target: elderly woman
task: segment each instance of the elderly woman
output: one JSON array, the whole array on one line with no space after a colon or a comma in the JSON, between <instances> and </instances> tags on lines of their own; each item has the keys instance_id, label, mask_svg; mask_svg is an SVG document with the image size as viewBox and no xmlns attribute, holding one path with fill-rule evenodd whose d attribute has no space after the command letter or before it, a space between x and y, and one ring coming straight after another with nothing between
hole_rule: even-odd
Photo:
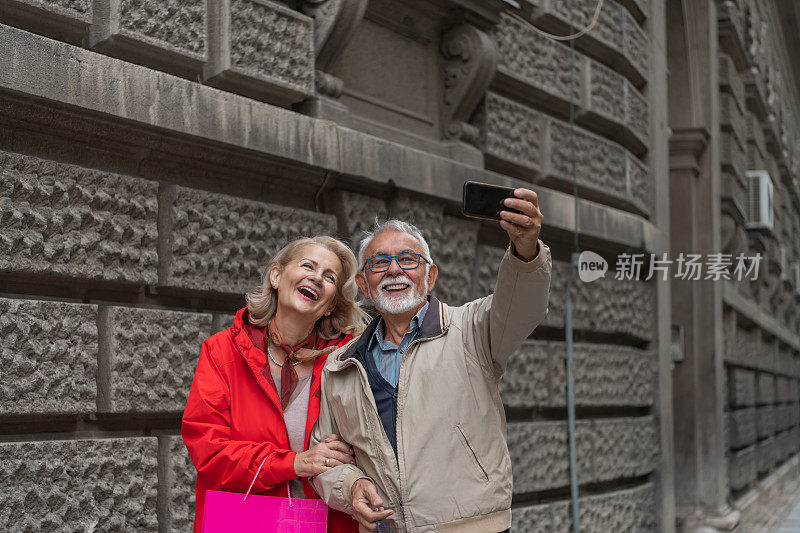
<instances>
[{"instance_id":1,"label":"elderly woman","mask_svg":"<svg viewBox=\"0 0 800 533\"><path fill-rule=\"evenodd\" d=\"M266 267L262 284L246 295L247 306L237 313L232 327L204 340L183 418L182 436L197 471L195 532L201 531L205 492L210 489L245 493L255 477L251 493L285 497L289 486L293 498L318 498L307 478L352 460L352 449L334 435L307 450L310 433L319 416L320 396L320 375L328 353L361 332L364 328L365 314L354 300L357 290L354 278L357 267L354 255L344 244L330 236L298 239L282 249ZM328 532L357 532L357 524L345 514L329 510Z\"/></svg>"}]
</instances>

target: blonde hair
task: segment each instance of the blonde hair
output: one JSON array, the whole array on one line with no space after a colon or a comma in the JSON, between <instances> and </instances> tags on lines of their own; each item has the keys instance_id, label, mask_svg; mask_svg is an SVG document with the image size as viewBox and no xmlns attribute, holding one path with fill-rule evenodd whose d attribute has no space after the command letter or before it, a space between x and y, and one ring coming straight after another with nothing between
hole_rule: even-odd
<instances>
[{"instance_id":1,"label":"blonde hair","mask_svg":"<svg viewBox=\"0 0 800 533\"><path fill-rule=\"evenodd\" d=\"M342 270L336 281L336 293L334 297L334 307L329 316L323 316L316 322L316 329L325 338L335 338L342 334L359 335L365 328L368 316L355 299L358 289L354 279L358 268L353 252L339 240L329 236L316 236L316 237L296 239L282 248L264 268L261 285L252 288L245 295L250 324L266 328L277 312L277 289L272 287L269 276L272 269L276 267L281 271L295 258L302 247L312 244L320 246L332 252L339 259Z\"/></svg>"}]
</instances>

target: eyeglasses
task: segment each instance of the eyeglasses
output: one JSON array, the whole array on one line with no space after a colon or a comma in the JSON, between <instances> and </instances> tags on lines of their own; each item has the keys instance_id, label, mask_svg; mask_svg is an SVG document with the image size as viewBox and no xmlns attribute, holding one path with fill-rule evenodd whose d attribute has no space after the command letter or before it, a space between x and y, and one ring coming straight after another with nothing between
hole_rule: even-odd
<instances>
[{"instance_id":1,"label":"eyeglasses","mask_svg":"<svg viewBox=\"0 0 800 533\"><path fill-rule=\"evenodd\" d=\"M412 270L417 268L420 264L421 260L430 263L430 261L425 258L420 254L416 253L408 252L390 256L382 255L376 255L367 259L362 267L362 271L367 267L374 273L380 273L388 270L394 258L400 268L404 270Z\"/></svg>"}]
</instances>

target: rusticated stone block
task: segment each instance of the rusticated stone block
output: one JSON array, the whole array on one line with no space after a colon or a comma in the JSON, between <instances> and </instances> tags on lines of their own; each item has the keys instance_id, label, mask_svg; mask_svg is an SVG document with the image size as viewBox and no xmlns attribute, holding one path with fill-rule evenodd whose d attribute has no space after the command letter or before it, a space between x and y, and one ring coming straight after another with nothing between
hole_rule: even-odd
<instances>
[{"instance_id":1,"label":"rusticated stone block","mask_svg":"<svg viewBox=\"0 0 800 533\"><path fill-rule=\"evenodd\" d=\"M758 474L764 474L772 470L776 462L775 438L771 437L770 438L756 445L757 450L756 453L756 466Z\"/></svg>"},{"instance_id":2,"label":"rusticated stone block","mask_svg":"<svg viewBox=\"0 0 800 533\"><path fill-rule=\"evenodd\" d=\"M472 288L473 265L477 243L478 225L474 222L453 217L445 216L441 240L436 243L440 266L436 291L444 302L454 305L461 305L478 297Z\"/></svg>"},{"instance_id":3,"label":"rusticated stone block","mask_svg":"<svg viewBox=\"0 0 800 533\"><path fill-rule=\"evenodd\" d=\"M181 436L160 436L158 440L159 466L159 481L158 500L159 520L162 531L191 531L194 521L196 469L192 463Z\"/></svg>"},{"instance_id":4,"label":"rusticated stone block","mask_svg":"<svg viewBox=\"0 0 800 533\"><path fill-rule=\"evenodd\" d=\"M499 24L494 28L492 35L498 46L498 78L494 83L527 86L542 94L541 98L554 98L561 101L579 104L580 100L579 86L580 74L579 62L571 60L569 49L537 33L534 29L507 15L503 15Z\"/></svg>"},{"instance_id":5,"label":"rusticated stone block","mask_svg":"<svg viewBox=\"0 0 800 533\"><path fill-rule=\"evenodd\" d=\"M235 318L235 314L224 314L226 313L218 314L215 313L213 316L211 328L211 334L224 330L233 325Z\"/></svg>"},{"instance_id":6,"label":"rusticated stone block","mask_svg":"<svg viewBox=\"0 0 800 533\"><path fill-rule=\"evenodd\" d=\"M800 428L795 427L789 431L789 441L790 451L795 454L800 448Z\"/></svg>"},{"instance_id":7,"label":"rusticated stone block","mask_svg":"<svg viewBox=\"0 0 800 533\"><path fill-rule=\"evenodd\" d=\"M261 281L261 269L280 248L297 237L335 233L335 217L327 215L175 186L166 186L158 193L161 212L159 252L159 283L164 286L227 293L241 294Z\"/></svg>"},{"instance_id":8,"label":"rusticated stone block","mask_svg":"<svg viewBox=\"0 0 800 533\"><path fill-rule=\"evenodd\" d=\"M315 66L313 19L277 3L266 0L209 0L209 40L210 48L209 61L205 71L206 83L280 105L289 105L314 95Z\"/></svg>"},{"instance_id":9,"label":"rusticated stone block","mask_svg":"<svg viewBox=\"0 0 800 533\"><path fill-rule=\"evenodd\" d=\"M653 385L655 356L653 352L626 347L610 345L576 344L574 356L575 394L577 404L589 406L601 405L618 406L652 406L654 394ZM558 406L565 405L566 380L559 379L554 384L554 391L563 392L554 398L552 403Z\"/></svg>"},{"instance_id":10,"label":"rusticated stone block","mask_svg":"<svg viewBox=\"0 0 800 533\"><path fill-rule=\"evenodd\" d=\"M156 508L157 503L157 439L148 437L63 441L0 443L0 488L3 492L3 504L0 508L0 529L7 531L61 531L66 525L70 531L156 531L158 527Z\"/></svg>"},{"instance_id":11,"label":"rusticated stone block","mask_svg":"<svg viewBox=\"0 0 800 533\"><path fill-rule=\"evenodd\" d=\"M94 411L96 399L97 345L97 306L45 301L0 299L0 407L0 412L6 414L87 413Z\"/></svg>"},{"instance_id":12,"label":"rusticated stone block","mask_svg":"<svg viewBox=\"0 0 800 533\"><path fill-rule=\"evenodd\" d=\"M73 44L80 45L92 21L92 5L91 0L4 0L0 9L0 22Z\"/></svg>"},{"instance_id":13,"label":"rusticated stone block","mask_svg":"<svg viewBox=\"0 0 800 533\"><path fill-rule=\"evenodd\" d=\"M565 422L547 422L545 423L512 423L507 426L507 438L514 474L514 491L518 493L530 492L552 488L566 486L569 480L567 427ZM585 440L576 436L576 441L582 453L577 454L582 473L589 467L591 450Z\"/></svg>"},{"instance_id":14,"label":"rusticated stone block","mask_svg":"<svg viewBox=\"0 0 800 533\"><path fill-rule=\"evenodd\" d=\"M358 254L359 244L365 230L371 230L374 226L376 218L381 221L386 220L388 211L385 202L378 198L343 190L337 190L330 193L325 203L329 207L328 211L336 216L340 235L347 236L354 253Z\"/></svg>"},{"instance_id":15,"label":"rusticated stone block","mask_svg":"<svg viewBox=\"0 0 800 533\"><path fill-rule=\"evenodd\" d=\"M728 478L731 489L738 491L744 489L754 481L756 477L756 446L751 446L740 451L732 453L729 459L728 468Z\"/></svg>"},{"instance_id":16,"label":"rusticated stone block","mask_svg":"<svg viewBox=\"0 0 800 533\"><path fill-rule=\"evenodd\" d=\"M731 132L741 147L746 145L746 131L744 119L738 106L735 101L734 96L722 92L719 99L720 105L720 123L724 131Z\"/></svg>"},{"instance_id":17,"label":"rusticated stone block","mask_svg":"<svg viewBox=\"0 0 800 533\"><path fill-rule=\"evenodd\" d=\"M619 123L624 123L626 79L612 69L600 63L584 58L589 74L587 108L593 112L603 115Z\"/></svg>"},{"instance_id":18,"label":"rusticated stone block","mask_svg":"<svg viewBox=\"0 0 800 533\"><path fill-rule=\"evenodd\" d=\"M649 136L649 116L647 99L622 75L598 62L584 57L585 67L588 77L584 106L589 115L582 117L578 117L581 122L592 123L592 115L596 114L601 120L599 127L604 131L616 136L615 130L622 126L635 138L633 145L635 150L640 151L647 147ZM628 146L632 143L628 136L622 134L621 139ZM602 124L602 119L609 121L609 125Z\"/></svg>"},{"instance_id":19,"label":"rusticated stone block","mask_svg":"<svg viewBox=\"0 0 800 533\"><path fill-rule=\"evenodd\" d=\"M766 143L760 121L753 112L745 112L745 122L747 141L756 147L762 159L767 152Z\"/></svg>"},{"instance_id":20,"label":"rusticated stone block","mask_svg":"<svg viewBox=\"0 0 800 533\"><path fill-rule=\"evenodd\" d=\"M775 433L775 412L773 406L764 406L756 408L756 420L757 434L759 439L767 438Z\"/></svg>"},{"instance_id":21,"label":"rusticated stone block","mask_svg":"<svg viewBox=\"0 0 800 533\"><path fill-rule=\"evenodd\" d=\"M623 31L622 54L627 59L642 78L647 78L649 62L649 42L646 34L629 13L623 10Z\"/></svg>"},{"instance_id":22,"label":"rusticated stone block","mask_svg":"<svg viewBox=\"0 0 800 533\"><path fill-rule=\"evenodd\" d=\"M736 368L732 368L728 373L729 378L728 382L729 404L732 407L746 407L753 406L755 402L755 375L753 371Z\"/></svg>"},{"instance_id":23,"label":"rusticated stone block","mask_svg":"<svg viewBox=\"0 0 800 533\"><path fill-rule=\"evenodd\" d=\"M649 483L642 486L611 493L582 498L580 502L580 519L581 531L602 532L640 532L657 530L657 510L654 484Z\"/></svg>"},{"instance_id":24,"label":"rusticated stone block","mask_svg":"<svg viewBox=\"0 0 800 533\"><path fill-rule=\"evenodd\" d=\"M90 35L90 44L98 50L120 56L127 59L188 77L194 77L199 74L206 59L206 2L202 0L158 0L154 2L141 0L95 0L94 19Z\"/></svg>"},{"instance_id":25,"label":"rusticated stone block","mask_svg":"<svg viewBox=\"0 0 800 533\"><path fill-rule=\"evenodd\" d=\"M733 411L728 414L728 423L729 444L731 448L737 449L751 445L756 441L756 414L753 408L739 410Z\"/></svg>"},{"instance_id":26,"label":"rusticated stone block","mask_svg":"<svg viewBox=\"0 0 800 533\"><path fill-rule=\"evenodd\" d=\"M635 488L580 498L580 514L581 530L596 532L651 531L656 529L656 514L654 486L649 483ZM530 533L569 532L572 526L570 506L567 500L524 507L519 507L512 510L513 529Z\"/></svg>"},{"instance_id":27,"label":"rusticated stone block","mask_svg":"<svg viewBox=\"0 0 800 533\"><path fill-rule=\"evenodd\" d=\"M576 405L587 406L644 406L653 404L654 357L652 353L621 346L576 343L573 348ZM509 364L503 384L504 402L508 396L512 401L506 405L520 407L563 407L566 403L566 376L564 362L566 347L564 343L556 342L536 341L524 345L519 354L509 359ZM549 360L541 360L541 354L547 354ZM540 385L545 385L545 390L540 390Z\"/></svg>"},{"instance_id":28,"label":"rusticated stone block","mask_svg":"<svg viewBox=\"0 0 800 533\"><path fill-rule=\"evenodd\" d=\"M212 315L208 314L190 313L149 309L110 307L100 310L101 360L99 410L111 412L147 412L182 411L186 403L202 341L211 334Z\"/></svg>"},{"instance_id":29,"label":"rusticated stone block","mask_svg":"<svg viewBox=\"0 0 800 533\"><path fill-rule=\"evenodd\" d=\"M625 86L625 115L624 124L646 146L649 141L650 128L649 117L649 107L647 98L641 93L630 83L626 81Z\"/></svg>"},{"instance_id":30,"label":"rusticated stone block","mask_svg":"<svg viewBox=\"0 0 800 533\"><path fill-rule=\"evenodd\" d=\"M507 250L483 245L477 245L477 271L475 281L477 295L480 297L488 295L494 292L498 272L499 264ZM554 270L551 275L551 280L556 277ZM552 302L552 289L549 302L549 306ZM552 266L555 269L555 261Z\"/></svg>"},{"instance_id":31,"label":"rusticated stone block","mask_svg":"<svg viewBox=\"0 0 800 533\"><path fill-rule=\"evenodd\" d=\"M156 250L157 234L157 183L54 162L28 156L0 151L0 225L4 229L0 235L0 271L25 276L62 276L87 280L148 284L155 283L158 258Z\"/></svg>"},{"instance_id":32,"label":"rusticated stone block","mask_svg":"<svg viewBox=\"0 0 800 533\"><path fill-rule=\"evenodd\" d=\"M593 481L604 481L619 478L640 476L652 471L655 465L655 457L658 451L658 443L656 427L652 417L640 417L642 418L598 419L580 424L587 440L591 441L593 454L592 477Z\"/></svg>"},{"instance_id":33,"label":"rusticated stone block","mask_svg":"<svg viewBox=\"0 0 800 533\"><path fill-rule=\"evenodd\" d=\"M626 161L626 186L629 190L635 204L644 207L643 211L646 213L652 212L654 204L654 189L647 166L642 163L639 159L626 151L625 163Z\"/></svg>"},{"instance_id":34,"label":"rusticated stone block","mask_svg":"<svg viewBox=\"0 0 800 533\"><path fill-rule=\"evenodd\" d=\"M724 132L721 136L720 150L721 158L721 164L723 169L740 176L744 176L745 164L745 158L743 150L733 135Z\"/></svg>"},{"instance_id":35,"label":"rusticated stone block","mask_svg":"<svg viewBox=\"0 0 800 533\"><path fill-rule=\"evenodd\" d=\"M570 143L563 143L563 139L571 138L572 133L568 124L554 119L548 120L549 128L548 145L551 149L545 156L542 171L544 176L561 180L567 180L572 183L572 171L574 163L579 184L599 198L604 199L610 196L621 199L633 205L644 213L649 213L652 208L650 191L652 187L649 179L642 180L643 174L646 178L646 168L639 163L636 169L631 163L634 159L622 146L580 128L574 130L575 146L574 155ZM631 179L637 179L640 183L634 183Z\"/></svg>"},{"instance_id":36,"label":"rusticated stone block","mask_svg":"<svg viewBox=\"0 0 800 533\"><path fill-rule=\"evenodd\" d=\"M623 281L612 279L601 278L591 284L592 301L591 305L592 329L597 330L629 335L643 339L649 339L653 337L655 310L655 286L642 281L630 280ZM576 305L582 305L576 301Z\"/></svg>"},{"instance_id":37,"label":"rusticated stone block","mask_svg":"<svg viewBox=\"0 0 800 533\"><path fill-rule=\"evenodd\" d=\"M790 400L789 385L789 378L784 376L777 376L775 386L776 384L776 402L786 402Z\"/></svg>"},{"instance_id":38,"label":"rusticated stone block","mask_svg":"<svg viewBox=\"0 0 800 533\"><path fill-rule=\"evenodd\" d=\"M552 366L556 361L555 357L560 343L554 343L539 341L527 341L516 352L509 357L506 370L500 386L501 396L504 404L510 407L528 407L549 405L551 394L558 394L551 390L552 377L554 373Z\"/></svg>"},{"instance_id":39,"label":"rusticated stone block","mask_svg":"<svg viewBox=\"0 0 800 533\"><path fill-rule=\"evenodd\" d=\"M428 242L430 247L434 262L438 262L438 251L434 245L441 237L443 232L442 227L444 223L444 205L430 198L413 195L405 192L394 195L388 203L389 215L393 218L399 219L413 224L419 228Z\"/></svg>"},{"instance_id":40,"label":"rusticated stone block","mask_svg":"<svg viewBox=\"0 0 800 533\"><path fill-rule=\"evenodd\" d=\"M733 96L735 102L739 110L742 111L745 109L745 94L743 81L736 68L731 57L723 53L719 53L719 72L720 86L723 91Z\"/></svg>"},{"instance_id":41,"label":"rusticated stone block","mask_svg":"<svg viewBox=\"0 0 800 533\"><path fill-rule=\"evenodd\" d=\"M512 523L515 530L524 531L530 533L551 533L555 530L552 523L552 504L547 503L536 505L516 508L512 509Z\"/></svg>"},{"instance_id":42,"label":"rusticated stone block","mask_svg":"<svg viewBox=\"0 0 800 533\"><path fill-rule=\"evenodd\" d=\"M761 336L757 328L747 330L736 327L733 332L734 337L727 339L725 357L728 362L740 364L752 364L757 355L761 353L759 337Z\"/></svg>"},{"instance_id":43,"label":"rusticated stone block","mask_svg":"<svg viewBox=\"0 0 800 533\"><path fill-rule=\"evenodd\" d=\"M482 132L483 150L486 156L506 164L526 170L534 174L540 172L543 156L541 152L546 121L544 115L524 105L520 104L491 92L487 92L485 100L483 118L484 122L478 125Z\"/></svg>"},{"instance_id":44,"label":"rusticated stone block","mask_svg":"<svg viewBox=\"0 0 800 533\"><path fill-rule=\"evenodd\" d=\"M756 392L756 404L770 404L775 402L775 378L773 374L762 372L757 373Z\"/></svg>"},{"instance_id":45,"label":"rusticated stone block","mask_svg":"<svg viewBox=\"0 0 800 533\"><path fill-rule=\"evenodd\" d=\"M728 172L721 172L721 199L734 202L741 213L744 213L747 205L747 193L744 185L742 181L734 175ZM731 351L729 350L726 353L726 355ZM743 362L739 360L734 362Z\"/></svg>"},{"instance_id":46,"label":"rusticated stone block","mask_svg":"<svg viewBox=\"0 0 800 533\"><path fill-rule=\"evenodd\" d=\"M791 413L790 415L791 407L789 404L781 404L774 406L775 420L775 432L783 432L791 427L790 421Z\"/></svg>"},{"instance_id":47,"label":"rusticated stone block","mask_svg":"<svg viewBox=\"0 0 800 533\"><path fill-rule=\"evenodd\" d=\"M579 421L576 427L576 440L579 476L582 482L598 482L621 478L641 476L653 470L655 454L658 450L655 425L652 417L636 418L602 419ZM560 487L568 485L568 454L566 422L547 422L543 423L516 423L508 425L508 443L514 469L514 492L523 493Z\"/></svg>"},{"instance_id":48,"label":"rusticated stone block","mask_svg":"<svg viewBox=\"0 0 800 533\"><path fill-rule=\"evenodd\" d=\"M792 452L791 447L791 435L789 431L778 434L776 437L776 461L780 463L786 460L790 456Z\"/></svg>"},{"instance_id":49,"label":"rusticated stone block","mask_svg":"<svg viewBox=\"0 0 800 533\"><path fill-rule=\"evenodd\" d=\"M792 429L800 424L800 404L794 402L790 402L787 406L786 414L787 418L786 429Z\"/></svg>"}]
</instances>

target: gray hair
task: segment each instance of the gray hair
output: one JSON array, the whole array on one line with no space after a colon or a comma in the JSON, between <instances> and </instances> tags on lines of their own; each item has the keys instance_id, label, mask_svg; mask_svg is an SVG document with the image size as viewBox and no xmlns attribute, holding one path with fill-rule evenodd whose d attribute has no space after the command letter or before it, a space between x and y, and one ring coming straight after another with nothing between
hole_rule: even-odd
<instances>
[{"instance_id":1,"label":"gray hair","mask_svg":"<svg viewBox=\"0 0 800 533\"><path fill-rule=\"evenodd\" d=\"M364 255L368 246L375 237L387 231L398 231L412 236L419 242L422 248L425 258L433 264L433 259L430 253L430 250L421 230L412 224L396 219L391 219L382 223L376 217L374 226L371 231L366 229L363 233L363 237L360 242L358 254L358 263L359 269L364 263L365 259Z\"/></svg>"}]
</instances>

